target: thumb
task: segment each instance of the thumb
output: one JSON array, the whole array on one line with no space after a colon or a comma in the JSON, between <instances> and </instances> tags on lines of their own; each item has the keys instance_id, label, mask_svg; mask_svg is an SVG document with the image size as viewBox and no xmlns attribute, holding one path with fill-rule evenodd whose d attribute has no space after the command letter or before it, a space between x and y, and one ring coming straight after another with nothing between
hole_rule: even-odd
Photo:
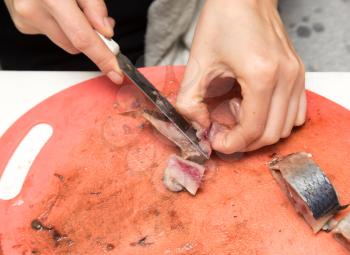
<instances>
[{"instance_id":1,"label":"thumb","mask_svg":"<svg viewBox=\"0 0 350 255\"><path fill-rule=\"evenodd\" d=\"M104 1L102 0L78 0L79 7L81 8L90 23L94 28L95 29L106 37L111 38L114 34L114 27L115 23L113 19L109 17L108 18L108 13L107 8Z\"/></svg>"},{"instance_id":2,"label":"thumb","mask_svg":"<svg viewBox=\"0 0 350 255\"><path fill-rule=\"evenodd\" d=\"M209 113L206 105L203 101L206 93L207 87L204 75L202 71L206 69L198 63L194 58L190 58L188 64L186 68L185 74L177 97L176 106L179 112L191 121L197 123L203 128L207 128L210 126Z\"/></svg>"}]
</instances>

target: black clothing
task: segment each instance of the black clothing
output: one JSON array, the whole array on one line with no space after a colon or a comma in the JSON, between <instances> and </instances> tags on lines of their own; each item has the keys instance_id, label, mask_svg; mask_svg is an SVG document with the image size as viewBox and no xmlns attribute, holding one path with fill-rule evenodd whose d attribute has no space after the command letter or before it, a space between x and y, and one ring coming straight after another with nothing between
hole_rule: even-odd
<instances>
[{"instance_id":1,"label":"black clothing","mask_svg":"<svg viewBox=\"0 0 350 255\"><path fill-rule=\"evenodd\" d=\"M15 27L6 8L4 1L0 1L0 61L3 69L8 70L97 70L97 68L84 54L72 55L59 48L44 35L25 35L19 32ZM128 56L132 61L140 64L140 59L144 53L144 40L147 23L147 11L149 6L153 0L105 0L110 16L116 20L116 39L124 54Z\"/></svg>"}]
</instances>

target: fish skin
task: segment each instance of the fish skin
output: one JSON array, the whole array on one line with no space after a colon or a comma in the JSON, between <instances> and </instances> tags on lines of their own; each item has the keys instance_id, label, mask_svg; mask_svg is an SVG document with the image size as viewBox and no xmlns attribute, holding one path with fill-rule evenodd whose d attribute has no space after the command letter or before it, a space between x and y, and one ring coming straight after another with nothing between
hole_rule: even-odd
<instances>
[{"instance_id":1,"label":"fish skin","mask_svg":"<svg viewBox=\"0 0 350 255\"><path fill-rule=\"evenodd\" d=\"M329 180L322 170L312 159L310 154L303 152L286 155L281 159L274 160L269 164L270 169L281 171L283 177L294 189L308 206L312 213L314 218L318 219L325 215L334 213L341 209L342 209L336 192Z\"/></svg>"},{"instance_id":2,"label":"fish skin","mask_svg":"<svg viewBox=\"0 0 350 255\"><path fill-rule=\"evenodd\" d=\"M327 177L316 163L312 159L311 154L304 152L290 154L284 157L276 157L269 163L269 167L274 178L288 197L296 210L304 219L313 230L314 234L324 228L327 229L326 225L334 216L339 210L344 209L349 205L341 206L336 191Z\"/></svg>"}]
</instances>

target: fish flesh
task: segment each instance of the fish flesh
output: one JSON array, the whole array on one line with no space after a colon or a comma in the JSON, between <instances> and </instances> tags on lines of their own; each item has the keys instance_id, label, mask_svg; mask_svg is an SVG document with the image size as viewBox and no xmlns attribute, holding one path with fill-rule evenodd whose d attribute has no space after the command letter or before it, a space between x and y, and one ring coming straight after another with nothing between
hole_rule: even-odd
<instances>
[{"instance_id":1,"label":"fish flesh","mask_svg":"<svg viewBox=\"0 0 350 255\"><path fill-rule=\"evenodd\" d=\"M157 112L148 110L145 110L143 114L144 118L150 122L154 128L180 148L181 152L181 157L173 155L169 158L166 169L164 171L163 182L167 189L174 192L178 192L186 189L190 194L195 195L199 187L206 168L201 164L204 164L206 160L184 136L174 125ZM200 145L204 151L206 151L210 156L211 152L211 147L208 138L208 132L198 129L197 136L200 140Z\"/></svg>"},{"instance_id":2,"label":"fish flesh","mask_svg":"<svg viewBox=\"0 0 350 255\"><path fill-rule=\"evenodd\" d=\"M143 117L150 122L155 129L171 141L180 148L182 158L201 164L205 162L206 158L200 153L198 151L184 136L171 122L158 112L150 110L144 110ZM208 132L201 130L197 131L197 135L200 139L200 145L203 150L209 155L211 154L211 147L207 137Z\"/></svg>"},{"instance_id":3,"label":"fish flesh","mask_svg":"<svg viewBox=\"0 0 350 255\"><path fill-rule=\"evenodd\" d=\"M272 174L279 184L281 188L286 194L298 213L302 216L315 233L321 230L326 223L340 210L346 208L346 206L340 206L337 193L327 177L316 163L312 159L311 154L304 152L300 152L298 153L294 153L281 158L275 158L268 164Z\"/></svg>"},{"instance_id":4,"label":"fish flesh","mask_svg":"<svg viewBox=\"0 0 350 255\"><path fill-rule=\"evenodd\" d=\"M164 184L170 191L177 192L181 191L185 188L190 194L195 195L201 183L202 178L204 174L205 167L201 165L191 161L183 159L176 155L173 155L169 158L167 166L164 172L163 180Z\"/></svg>"},{"instance_id":5,"label":"fish flesh","mask_svg":"<svg viewBox=\"0 0 350 255\"><path fill-rule=\"evenodd\" d=\"M340 220L336 226L332 231L332 233L335 239L338 241L345 247L350 251L350 213L348 213L345 217Z\"/></svg>"}]
</instances>

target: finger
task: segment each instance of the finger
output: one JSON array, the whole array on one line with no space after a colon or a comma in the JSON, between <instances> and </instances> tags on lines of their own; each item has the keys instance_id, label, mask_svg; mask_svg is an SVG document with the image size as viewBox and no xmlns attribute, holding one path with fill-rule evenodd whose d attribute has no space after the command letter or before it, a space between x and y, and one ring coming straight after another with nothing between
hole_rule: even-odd
<instances>
[{"instance_id":1,"label":"finger","mask_svg":"<svg viewBox=\"0 0 350 255\"><path fill-rule=\"evenodd\" d=\"M273 94L266 126L262 136L257 140L248 146L247 151L255 150L260 148L264 146L273 144L279 141L283 129L287 118L289 103L294 86L295 83L298 78L299 70L299 63L290 61L288 64L283 67L281 67L281 71L277 87L275 89Z\"/></svg>"},{"instance_id":2,"label":"finger","mask_svg":"<svg viewBox=\"0 0 350 255\"><path fill-rule=\"evenodd\" d=\"M232 130L219 132L213 136L211 141L213 149L214 149L220 152L229 154L232 153L245 151L248 145L253 141L260 137L264 130L268 114L269 105L270 105L272 91L270 87L274 82L268 83L271 85L266 85L256 84L256 80L249 86L245 82L238 80L242 87L243 96L243 100L241 104L239 118L239 123ZM260 87L264 89L255 89Z\"/></svg>"},{"instance_id":3,"label":"finger","mask_svg":"<svg viewBox=\"0 0 350 255\"><path fill-rule=\"evenodd\" d=\"M184 78L181 84L180 90L177 96L176 105L179 112L190 120L198 124L204 128L208 128L210 126L209 113L207 107L203 102L206 92L206 85L202 71L205 70L206 65L202 64L200 65L194 58L190 58L185 73Z\"/></svg>"},{"instance_id":4,"label":"finger","mask_svg":"<svg viewBox=\"0 0 350 255\"><path fill-rule=\"evenodd\" d=\"M304 124L306 119L307 111L307 104L306 93L305 89L304 89L301 95L299 105L297 117L296 119L295 126L300 126Z\"/></svg>"},{"instance_id":5,"label":"finger","mask_svg":"<svg viewBox=\"0 0 350 255\"><path fill-rule=\"evenodd\" d=\"M115 56L102 41L93 29L87 20L75 1L59 1L47 0L48 5L47 7L65 34L74 46L76 48L87 56L99 67L101 71L107 74L114 82L118 84L122 83L122 73L119 67Z\"/></svg>"},{"instance_id":6,"label":"finger","mask_svg":"<svg viewBox=\"0 0 350 255\"><path fill-rule=\"evenodd\" d=\"M37 28L30 23L27 18L33 16L33 12L36 6L35 3L28 3L28 1L23 1L15 2L12 0L4 0L5 4L7 8L13 22L18 31L19 31L24 34L38 34L40 33ZM39 10L36 12L40 12L40 8Z\"/></svg>"},{"instance_id":7,"label":"finger","mask_svg":"<svg viewBox=\"0 0 350 255\"><path fill-rule=\"evenodd\" d=\"M66 36L55 20L46 12L42 12L38 11L35 16L34 18L33 16L32 23L36 25L34 26L39 27L38 32L45 35L53 42L61 48L71 54L75 54L79 53L79 50L77 50ZM44 23L41 21L45 20L45 22Z\"/></svg>"},{"instance_id":8,"label":"finger","mask_svg":"<svg viewBox=\"0 0 350 255\"><path fill-rule=\"evenodd\" d=\"M44 27L42 27L41 32L46 35L49 39L61 48L67 52L71 54L76 54L80 52L78 49L76 49L64 33L55 20L48 18L45 23Z\"/></svg>"},{"instance_id":9,"label":"finger","mask_svg":"<svg viewBox=\"0 0 350 255\"><path fill-rule=\"evenodd\" d=\"M91 25L98 31L105 36L109 38L113 36L114 30L113 32L114 27L110 22L108 15L107 8L104 1L102 0L77 0L78 4L86 16Z\"/></svg>"},{"instance_id":10,"label":"finger","mask_svg":"<svg viewBox=\"0 0 350 255\"><path fill-rule=\"evenodd\" d=\"M258 149L264 146L276 143L280 138L281 133L285 120L288 109L288 96L278 96L278 90L277 90L272 97L272 101L270 111L268 115L267 123L264 131L261 137L247 146L246 151L250 151Z\"/></svg>"},{"instance_id":11,"label":"finger","mask_svg":"<svg viewBox=\"0 0 350 255\"><path fill-rule=\"evenodd\" d=\"M295 124L297 118L300 99L303 92L305 88L305 75L304 68L302 68L300 73L293 90L292 95L290 99L288 111L287 116L284 127L281 134L281 138L285 138L289 136Z\"/></svg>"}]
</instances>

